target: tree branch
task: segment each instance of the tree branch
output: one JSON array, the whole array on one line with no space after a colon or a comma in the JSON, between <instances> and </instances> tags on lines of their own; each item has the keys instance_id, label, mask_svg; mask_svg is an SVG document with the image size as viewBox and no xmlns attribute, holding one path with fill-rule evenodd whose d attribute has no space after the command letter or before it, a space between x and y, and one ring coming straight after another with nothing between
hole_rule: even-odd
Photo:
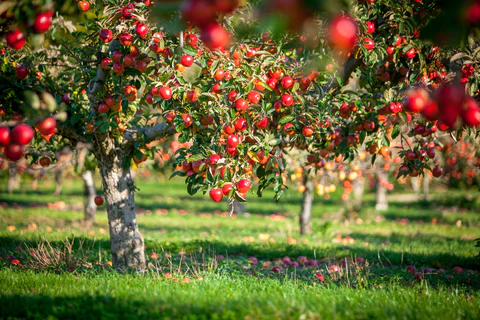
<instances>
[{"instance_id":1,"label":"tree branch","mask_svg":"<svg viewBox=\"0 0 480 320\"><path fill-rule=\"evenodd\" d=\"M97 93L103 91L109 71L110 70L105 70L98 65L96 76L94 79L92 79L88 85L87 92L90 103L96 103L98 99ZM109 47L106 53L107 55L111 52L116 50L120 45L119 41L116 39L111 42Z\"/></svg>"},{"instance_id":2,"label":"tree branch","mask_svg":"<svg viewBox=\"0 0 480 320\"><path fill-rule=\"evenodd\" d=\"M68 125L65 123L58 124L57 122L57 134L61 135L63 137L75 142L81 142L86 143L88 142L85 136L83 136L77 133L73 127Z\"/></svg>"},{"instance_id":3,"label":"tree branch","mask_svg":"<svg viewBox=\"0 0 480 320\"><path fill-rule=\"evenodd\" d=\"M341 78L343 83L345 83L350 77L353 71L360 65L362 59L358 59L354 57L351 57L338 71L336 75L329 84L322 87L323 91L324 92L331 91L335 90L340 87L340 85L337 79L339 77Z\"/></svg>"},{"instance_id":4,"label":"tree branch","mask_svg":"<svg viewBox=\"0 0 480 320\"><path fill-rule=\"evenodd\" d=\"M131 144L138 141L142 141L146 143L168 136L175 134L176 130L172 126L166 122L163 122L150 127L139 128L127 131L125 131L124 138L127 144Z\"/></svg>"}]
</instances>

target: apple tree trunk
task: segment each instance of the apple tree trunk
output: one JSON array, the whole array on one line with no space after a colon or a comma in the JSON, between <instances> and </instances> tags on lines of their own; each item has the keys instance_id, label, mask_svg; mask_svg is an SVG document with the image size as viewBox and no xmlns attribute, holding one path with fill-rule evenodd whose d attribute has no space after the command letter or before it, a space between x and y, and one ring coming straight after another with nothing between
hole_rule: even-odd
<instances>
[{"instance_id":1,"label":"apple tree trunk","mask_svg":"<svg viewBox=\"0 0 480 320\"><path fill-rule=\"evenodd\" d=\"M141 272L145 271L146 264L144 250L144 239L139 231L136 216L134 197L135 187L129 165L130 158L127 152L121 148L115 147L113 141L104 141L98 142L98 139L93 148L95 154L102 179L108 217L110 240L110 246L112 257L112 262L117 271L121 273L131 270L136 270Z\"/></svg>"},{"instance_id":2,"label":"apple tree trunk","mask_svg":"<svg viewBox=\"0 0 480 320\"><path fill-rule=\"evenodd\" d=\"M303 198L300 216L300 234L309 234L312 232L311 221L311 212L313 201L313 195L314 189L313 182L311 178L308 174L304 174L303 181L305 186L305 190L303 194Z\"/></svg>"},{"instance_id":3,"label":"apple tree trunk","mask_svg":"<svg viewBox=\"0 0 480 320\"><path fill-rule=\"evenodd\" d=\"M86 201L85 205L84 226L87 229L91 229L93 226L95 221L96 209L97 207L94 200L96 195L95 187L94 185L92 172L88 170L82 173L82 178L84 182L85 195Z\"/></svg>"},{"instance_id":4,"label":"apple tree trunk","mask_svg":"<svg viewBox=\"0 0 480 320\"><path fill-rule=\"evenodd\" d=\"M376 210L380 211L388 209L387 190L386 186L385 188L385 184L388 180L387 179L387 174L383 168L377 170L377 175L376 196Z\"/></svg>"}]
</instances>

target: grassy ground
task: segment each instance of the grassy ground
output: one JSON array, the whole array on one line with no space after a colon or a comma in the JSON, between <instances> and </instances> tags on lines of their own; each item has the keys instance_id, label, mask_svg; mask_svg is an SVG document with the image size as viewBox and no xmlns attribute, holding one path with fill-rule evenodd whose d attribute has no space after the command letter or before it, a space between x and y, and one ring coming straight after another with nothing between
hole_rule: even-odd
<instances>
[{"instance_id":1,"label":"grassy ground","mask_svg":"<svg viewBox=\"0 0 480 320\"><path fill-rule=\"evenodd\" d=\"M298 318L309 319L478 319L480 315L480 267L475 257L478 253L473 240L480 237L480 206L476 193L451 192L433 194L431 201L408 201L397 193L388 210L380 214L375 211L373 194L367 194L361 211L348 214L342 212L343 204L336 193L329 201L316 199L313 211L314 234L307 236L298 235L298 215L301 197L295 192L284 198L279 205L272 203L270 193L263 199L252 198L247 205L248 216L228 216L226 203L216 204L203 195L189 197L181 180L166 181L138 178L139 191L137 195L138 221L146 242L149 271L144 275L133 274L119 275L110 268L108 233L106 211L98 211L95 228L88 231L81 228L82 210L82 184L69 178L60 197L52 196L54 185L47 181L41 183L38 191L32 191L28 183L24 183L20 191L8 195L3 179L0 188L0 263L0 318L59 319L177 318L198 319L210 318L221 319ZM417 274L406 271L408 265L415 265ZM464 268L460 274L452 269L457 266Z\"/></svg>"}]
</instances>

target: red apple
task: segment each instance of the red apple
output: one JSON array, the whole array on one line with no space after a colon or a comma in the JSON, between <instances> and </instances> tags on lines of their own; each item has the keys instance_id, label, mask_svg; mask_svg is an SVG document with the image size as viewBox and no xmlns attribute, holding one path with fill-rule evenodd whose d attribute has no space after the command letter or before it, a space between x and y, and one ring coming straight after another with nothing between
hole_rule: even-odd
<instances>
[{"instance_id":1,"label":"red apple","mask_svg":"<svg viewBox=\"0 0 480 320\"><path fill-rule=\"evenodd\" d=\"M8 32L7 31L6 37L6 41L8 46L16 50L18 50L22 49L25 44L26 40L25 36L19 29L15 29Z\"/></svg>"},{"instance_id":2,"label":"red apple","mask_svg":"<svg viewBox=\"0 0 480 320\"><path fill-rule=\"evenodd\" d=\"M25 124L18 124L12 131L10 137L12 145L13 144L21 145L22 146L27 144L30 143L33 138L34 134L34 130L29 126Z\"/></svg>"},{"instance_id":3,"label":"red apple","mask_svg":"<svg viewBox=\"0 0 480 320\"><path fill-rule=\"evenodd\" d=\"M214 188L210 190L209 195L211 199L215 202L219 202L221 201L223 197L223 193L222 188Z\"/></svg>"},{"instance_id":4,"label":"red apple","mask_svg":"<svg viewBox=\"0 0 480 320\"><path fill-rule=\"evenodd\" d=\"M356 22L352 18L348 16L338 16L330 22L327 28L327 36L328 40L331 45L339 50L346 51L350 51L355 45L357 39L358 29Z\"/></svg>"},{"instance_id":5,"label":"red apple","mask_svg":"<svg viewBox=\"0 0 480 320\"><path fill-rule=\"evenodd\" d=\"M8 127L4 126L0 126L0 145L7 146L10 142L10 130Z\"/></svg>"},{"instance_id":6,"label":"red apple","mask_svg":"<svg viewBox=\"0 0 480 320\"><path fill-rule=\"evenodd\" d=\"M243 180L238 181L236 186L238 191L238 192L242 193L246 193L250 189L251 185L250 181L246 179L241 179Z\"/></svg>"},{"instance_id":7,"label":"red apple","mask_svg":"<svg viewBox=\"0 0 480 320\"><path fill-rule=\"evenodd\" d=\"M102 206L104 203L104 198L101 196L96 196L94 199L95 204L98 206Z\"/></svg>"},{"instance_id":8,"label":"red apple","mask_svg":"<svg viewBox=\"0 0 480 320\"><path fill-rule=\"evenodd\" d=\"M50 27L52 20L53 12L45 12L38 14L35 18L35 19L33 27L35 31L35 32L40 33L47 32Z\"/></svg>"},{"instance_id":9,"label":"red apple","mask_svg":"<svg viewBox=\"0 0 480 320\"><path fill-rule=\"evenodd\" d=\"M4 150L4 153L7 159L11 161L17 161L21 159L24 153L25 149L26 148L22 145L14 144L10 144L6 146Z\"/></svg>"}]
</instances>

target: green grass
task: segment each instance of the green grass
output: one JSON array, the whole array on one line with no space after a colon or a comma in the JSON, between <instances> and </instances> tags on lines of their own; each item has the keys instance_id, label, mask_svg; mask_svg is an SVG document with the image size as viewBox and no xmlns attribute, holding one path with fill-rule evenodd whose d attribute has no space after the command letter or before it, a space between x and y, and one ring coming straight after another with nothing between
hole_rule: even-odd
<instances>
[{"instance_id":1,"label":"green grass","mask_svg":"<svg viewBox=\"0 0 480 320\"><path fill-rule=\"evenodd\" d=\"M109 267L110 255L106 211L99 209L94 230L87 231L81 228L82 212L78 205L83 202L82 185L78 180L67 179L61 197L52 197L54 186L50 181L41 182L38 191L32 191L27 180L20 191L8 194L3 179L0 189L0 266L0 319L109 319L128 318L151 319L159 318L214 319L286 319L478 319L480 315L480 268L473 239L480 237L480 206L475 193L437 191L429 202L422 201L406 202L397 193L389 209L381 214L374 210L374 194L367 193L361 212L343 214L338 192L329 200L315 199L313 214L314 234L307 236L299 236L297 217L302 196L292 191L277 205L271 200L274 194L268 193L260 200L252 194L247 205L248 216L229 216L227 203L215 204L202 194L190 197L180 179L171 181L138 179L137 207L140 229L145 238L149 269L147 273L119 275ZM278 273L272 272L272 265L282 265L281 258L288 257L295 262L300 255L317 261L314 267L284 268ZM418 272L431 267L433 274L423 274L419 281L404 269L408 265L415 265ZM65 201L64 210L53 209L52 202ZM456 275L451 269L460 265L465 271ZM366 264L354 264L357 257L365 258ZM254 264L247 259L253 255L260 263ZM332 265L341 266L339 273L332 271ZM18 266L11 263L13 258L20 260ZM320 281L316 274L323 274L325 281ZM344 268L340 261L346 258L347 262ZM185 278L191 279L188 284L181 281Z\"/></svg>"}]
</instances>

